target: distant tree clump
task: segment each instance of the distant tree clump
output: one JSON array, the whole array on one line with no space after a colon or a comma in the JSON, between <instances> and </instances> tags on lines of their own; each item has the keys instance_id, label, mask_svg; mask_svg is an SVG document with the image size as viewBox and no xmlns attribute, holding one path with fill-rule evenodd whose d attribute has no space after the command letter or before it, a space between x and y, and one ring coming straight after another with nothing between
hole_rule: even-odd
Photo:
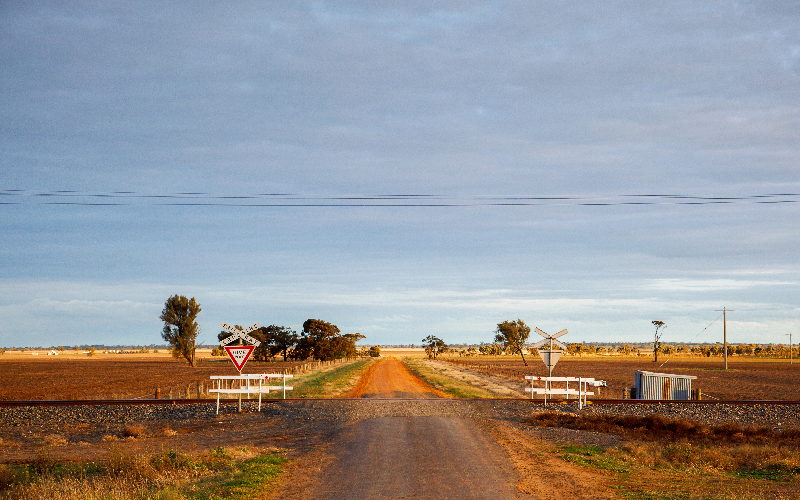
<instances>
[{"instance_id":1,"label":"distant tree clump","mask_svg":"<svg viewBox=\"0 0 800 500\"><path fill-rule=\"evenodd\" d=\"M195 357L196 339L199 334L199 327L196 321L197 316L201 310L200 306L192 296L191 300L177 294L166 300L160 318L164 323L162 337L169 345L173 357L186 359L191 366L195 367Z\"/></svg>"},{"instance_id":2,"label":"distant tree clump","mask_svg":"<svg viewBox=\"0 0 800 500\"><path fill-rule=\"evenodd\" d=\"M441 339L432 335L430 335L422 340L425 351L429 358L436 359L437 355L447 352L448 348L447 344Z\"/></svg>"},{"instance_id":3,"label":"distant tree clump","mask_svg":"<svg viewBox=\"0 0 800 500\"><path fill-rule=\"evenodd\" d=\"M502 346L498 344L487 344L481 343L478 350L481 355L501 355L505 352Z\"/></svg>"},{"instance_id":4,"label":"distant tree clump","mask_svg":"<svg viewBox=\"0 0 800 500\"><path fill-rule=\"evenodd\" d=\"M495 342L503 344L505 350L513 355L518 353L521 355L524 365L528 367L523 350L523 345L526 343L531 330L521 319L511 322L505 321L497 325Z\"/></svg>"},{"instance_id":5,"label":"distant tree clump","mask_svg":"<svg viewBox=\"0 0 800 500\"><path fill-rule=\"evenodd\" d=\"M380 357L381 353L380 346L371 346L368 351L368 355L371 357Z\"/></svg>"}]
</instances>

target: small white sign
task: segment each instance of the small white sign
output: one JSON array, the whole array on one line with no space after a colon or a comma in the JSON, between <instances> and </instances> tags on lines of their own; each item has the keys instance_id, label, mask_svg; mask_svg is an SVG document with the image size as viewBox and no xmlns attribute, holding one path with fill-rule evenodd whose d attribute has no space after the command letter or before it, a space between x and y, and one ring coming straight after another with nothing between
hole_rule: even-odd
<instances>
[{"instance_id":1,"label":"small white sign","mask_svg":"<svg viewBox=\"0 0 800 500\"><path fill-rule=\"evenodd\" d=\"M229 357L237 369L240 373L256 346L249 345L251 346L227 346L225 349Z\"/></svg>"},{"instance_id":2,"label":"small white sign","mask_svg":"<svg viewBox=\"0 0 800 500\"><path fill-rule=\"evenodd\" d=\"M244 341L258 347L261 342L247 334L261 328L260 323L256 323L243 330L240 330L223 322L221 325L224 330L232 333L232 335L220 341L220 346L224 347L237 339L241 338Z\"/></svg>"}]
</instances>

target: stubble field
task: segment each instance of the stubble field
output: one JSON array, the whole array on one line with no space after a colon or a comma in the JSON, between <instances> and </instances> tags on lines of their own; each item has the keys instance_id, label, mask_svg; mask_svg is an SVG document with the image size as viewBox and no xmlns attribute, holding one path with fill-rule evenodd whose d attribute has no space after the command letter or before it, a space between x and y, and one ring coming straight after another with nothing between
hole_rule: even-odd
<instances>
[{"instance_id":1,"label":"stubble field","mask_svg":"<svg viewBox=\"0 0 800 500\"><path fill-rule=\"evenodd\" d=\"M800 400L800 363L789 364L789 360L754 358L729 358L728 370L724 370L723 360L719 358L689 357L673 357L660 359L658 363L652 362L652 357L622 356L573 356L561 358L553 372L553 376L590 377L606 381L609 386L601 389L600 399L621 399L623 389L633 387L635 370L697 376L692 382L692 387L701 389L706 400ZM521 380L526 375L547 376L547 370L540 358L527 357L527 368L519 356L500 356L496 357L444 357L440 359L492 375L499 375Z\"/></svg>"}]
</instances>

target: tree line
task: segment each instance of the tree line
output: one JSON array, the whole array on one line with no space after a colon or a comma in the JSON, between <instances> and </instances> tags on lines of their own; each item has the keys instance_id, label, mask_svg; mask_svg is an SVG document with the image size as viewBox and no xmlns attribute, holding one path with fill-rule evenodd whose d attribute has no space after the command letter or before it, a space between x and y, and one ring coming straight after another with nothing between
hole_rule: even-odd
<instances>
[{"instance_id":1,"label":"tree line","mask_svg":"<svg viewBox=\"0 0 800 500\"><path fill-rule=\"evenodd\" d=\"M369 356L376 357L381 355L379 346L357 348L356 342L366 337L360 333L342 334L337 326L325 321L317 319L308 319L303 324L303 329L299 334L287 327L274 325L260 328L251 332L250 336L260 341L260 345L255 348L252 355L256 361L266 361L279 356L285 361L290 359L295 360L313 359L323 361L346 358L365 357ZM223 330L218 335L218 340L222 341L232 334ZM223 355L223 349L218 346L211 355ZM240 338L228 345L236 345L242 342Z\"/></svg>"},{"instance_id":2,"label":"tree line","mask_svg":"<svg viewBox=\"0 0 800 500\"><path fill-rule=\"evenodd\" d=\"M380 349L377 345L369 349L356 347L356 343L366 337L360 333L342 334L337 326L319 319L309 319L303 323L303 331L299 334L284 326L271 325L254 331L248 334L260 341L260 345L253 351L253 358L263 361L282 355L284 361L288 359L299 360L313 359L322 361L363 356L380 356ZM184 358L191 366L195 366L196 339L200 332L196 319L202 309L195 299L176 294L167 299L160 317L163 322L162 337L168 344L174 358ZM220 341L233 334L223 330L217 337ZM240 344L242 339L237 339L232 345ZM217 348L219 355L222 348Z\"/></svg>"}]
</instances>

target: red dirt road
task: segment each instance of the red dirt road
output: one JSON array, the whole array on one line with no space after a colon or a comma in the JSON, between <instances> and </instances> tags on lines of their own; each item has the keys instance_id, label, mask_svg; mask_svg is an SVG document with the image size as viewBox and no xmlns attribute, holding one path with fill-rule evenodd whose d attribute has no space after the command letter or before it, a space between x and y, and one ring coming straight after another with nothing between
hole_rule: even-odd
<instances>
[{"instance_id":1,"label":"red dirt road","mask_svg":"<svg viewBox=\"0 0 800 500\"><path fill-rule=\"evenodd\" d=\"M303 500L371 500L375 499L506 500L522 498L517 486L513 465L501 446L468 418L437 416L406 416L390 417L365 418L341 429L327 448L310 460L304 471L320 468L315 477L290 478L287 487L272 498L297 498ZM388 358L372 365L355 388L346 396L365 398L390 398L399 400L388 404L401 406L410 404L402 400L439 398L445 395L415 376L399 360Z\"/></svg>"},{"instance_id":2,"label":"red dirt road","mask_svg":"<svg viewBox=\"0 0 800 500\"><path fill-rule=\"evenodd\" d=\"M393 357L388 358L377 362L370 367L356 386L343 397L356 398L382 398L405 399L422 399L448 397L411 373L405 365Z\"/></svg>"}]
</instances>

